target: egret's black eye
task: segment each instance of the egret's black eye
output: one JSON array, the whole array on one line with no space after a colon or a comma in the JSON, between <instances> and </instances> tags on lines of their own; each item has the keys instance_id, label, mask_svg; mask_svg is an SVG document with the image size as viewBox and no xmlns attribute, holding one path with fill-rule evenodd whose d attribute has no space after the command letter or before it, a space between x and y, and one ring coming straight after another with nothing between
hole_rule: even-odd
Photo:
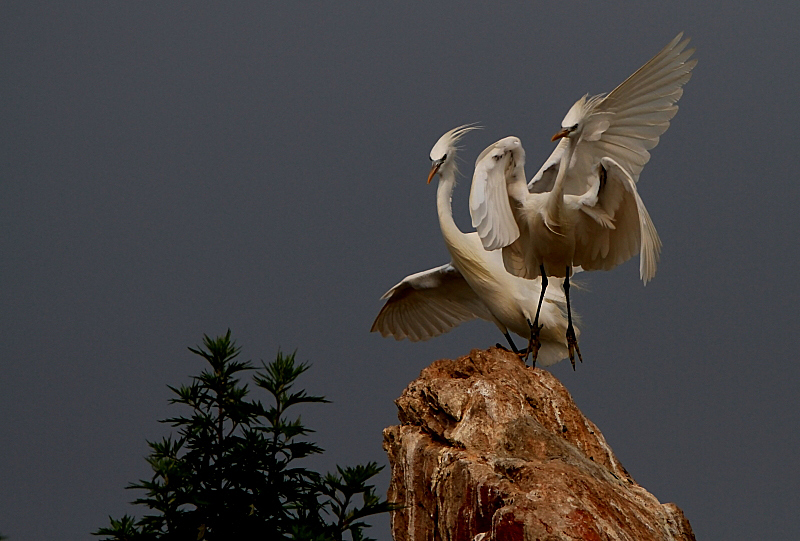
<instances>
[{"instance_id":1,"label":"egret's black eye","mask_svg":"<svg viewBox=\"0 0 800 541\"><path fill-rule=\"evenodd\" d=\"M443 163L447 158L447 154L446 154L441 158L441 162Z\"/></svg>"}]
</instances>

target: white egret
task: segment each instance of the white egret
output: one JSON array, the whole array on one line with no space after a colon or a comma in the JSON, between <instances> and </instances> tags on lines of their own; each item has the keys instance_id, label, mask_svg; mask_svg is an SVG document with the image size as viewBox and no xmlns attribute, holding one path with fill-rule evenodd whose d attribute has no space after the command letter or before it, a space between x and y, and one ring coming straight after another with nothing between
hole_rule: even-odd
<instances>
[{"instance_id":1,"label":"white egret","mask_svg":"<svg viewBox=\"0 0 800 541\"><path fill-rule=\"evenodd\" d=\"M518 353L508 330L526 338L530 337L530 322L538 305L541 292L540 280L527 280L513 276L505 270L500 251L489 252L484 249L477 233L464 234L455 223L452 215L451 200L456 178L456 144L465 133L474 128L463 126L445 133L431 150L432 167L428 179L429 183L438 172L437 208L441 230L453 263L409 276L391 289L382 297L386 302L370 330L380 332L384 336L393 335L396 339L425 340L448 331L463 322L476 318L482 318L494 323L506 337L513 350ZM540 366L549 366L567 357L565 299L558 290L550 290L544 300L539 318L542 323L541 335ZM493 164L480 164L476 167Z\"/></svg>"},{"instance_id":2,"label":"white egret","mask_svg":"<svg viewBox=\"0 0 800 541\"><path fill-rule=\"evenodd\" d=\"M656 146L677 111L677 102L697 60L688 60L695 49L686 49L687 42L680 34L660 52L609 94L581 98L570 108L553 140L560 140L558 146L528 185L518 171L474 177L470 205L472 219L486 250L502 249L505 268L516 276L531 279L541 277L543 293L547 290L547 277L563 277L569 319L569 277L573 267L579 266L586 270L609 270L640 252L640 275L645 284L654 276L662 243L635 186L640 173L650 156L648 150ZM506 152L510 161L516 149L512 141L502 140L486 151ZM573 349L580 355L575 334L568 321L567 338L570 358L574 365Z\"/></svg>"}]
</instances>

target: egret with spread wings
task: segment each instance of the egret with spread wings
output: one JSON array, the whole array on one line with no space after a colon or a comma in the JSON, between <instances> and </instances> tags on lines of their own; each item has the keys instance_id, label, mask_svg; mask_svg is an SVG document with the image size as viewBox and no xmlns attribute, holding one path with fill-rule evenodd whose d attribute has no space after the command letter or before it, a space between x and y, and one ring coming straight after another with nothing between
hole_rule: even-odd
<instances>
[{"instance_id":1,"label":"egret with spread wings","mask_svg":"<svg viewBox=\"0 0 800 541\"><path fill-rule=\"evenodd\" d=\"M455 223L452 215L451 200L456 178L456 146L460 138L472 128L464 126L445 133L431 150L432 167L428 179L429 183L438 173L437 208L441 230L453 263L409 276L391 289L382 297L386 302L370 330L398 339L425 340L447 332L463 322L478 318L494 322L505 336L513 350L519 353L508 331L530 338L529 322L537 308L541 293L540 280L527 280L513 276L506 271L499 251L489 252L484 249L477 233L464 234ZM542 323L541 336L540 366L548 366L566 358L568 353L565 335L567 320L565 316L566 305L564 297L558 289L550 289L544 299L539 319ZM480 162L476 167L484 167Z\"/></svg>"},{"instance_id":2,"label":"egret with spread wings","mask_svg":"<svg viewBox=\"0 0 800 541\"><path fill-rule=\"evenodd\" d=\"M677 111L677 103L697 61L689 59L693 52L680 34L660 52L609 94L580 99L572 106L562 122L562 128L552 139L560 141L555 150L528 185L523 174L512 168L473 178L470 208L472 219L486 250L502 249L505 268L513 275L529 279L542 277L542 294L547 291L548 277L564 277L565 296L570 320L569 279L572 268L579 266L586 270L608 270L640 253L640 275L645 284L654 276L662 243L638 193L636 184L643 167L650 158L649 150L655 147ZM521 149L516 138L506 138L484 152L506 153L510 162ZM574 350L581 359L574 330L568 320L567 339L570 359L574 365ZM539 321L534 318L531 340L536 343Z\"/></svg>"}]
</instances>

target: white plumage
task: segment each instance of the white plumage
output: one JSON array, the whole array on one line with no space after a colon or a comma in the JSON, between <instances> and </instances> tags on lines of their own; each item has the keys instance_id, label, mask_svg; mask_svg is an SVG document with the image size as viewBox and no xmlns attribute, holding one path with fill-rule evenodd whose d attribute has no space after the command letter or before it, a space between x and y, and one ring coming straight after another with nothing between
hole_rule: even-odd
<instances>
[{"instance_id":1,"label":"white plumage","mask_svg":"<svg viewBox=\"0 0 800 541\"><path fill-rule=\"evenodd\" d=\"M497 148L495 144L485 150L476 161L469 201L473 224L486 250L495 250L508 245L519 237L519 230L508 202L505 174L507 169L512 166L512 154L509 147L516 144L521 145L518 139L513 138L508 141L509 148ZM524 162L523 165L523 181L524 179Z\"/></svg>"},{"instance_id":2,"label":"white plumage","mask_svg":"<svg viewBox=\"0 0 800 541\"><path fill-rule=\"evenodd\" d=\"M391 289L382 297L386 302L370 330L398 339L425 340L446 332L465 321L480 318L494 322L516 350L508 333L510 331L528 339L531 335L530 327L541 291L540 281L523 279L510 275L504 268L500 251L485 251L477 233L465 234L458 229L452 217L451 198L456 176L455 159L457 142L471 127L462 126L446 133L439 139L431 152L432 166L428 182L438 173L440 178L437 193L437 208L441 230L453 263L409 276ZM567 325L565 298L559 289L550 289L541 308L541 347L538 358L540 366L547 366L566 358L568 353L565 335ZM489 170L492 166L479 158L476 170Z\"/></svg>"},{"instance_id":3,"label":"white plumage","mask_svg":"<svg viewBox=\"0 0 800 541\"><path fill-rule=\"evenodd\" d=\"M472 190L479 195L469 205L474 224L486 249L502 248L505 268L516 276L531 279L543 276L568 277L573 267L579 266L586 270L607 270L629 259L638 252L640 256L640 276L645 285L655 274L662 243L635 186L640 174L650 157L649 150L655 147L677 111L677 103L697 61L688 59L693 53L680 33L659 53L606 96L582 97L570 109L562 122L562 129L552 138L561 140L554 151L527 186L522 171L506 168L503 175L474 176ZM524 153L517 138L505 138L486 151L508 154L497 161L511 160ZM506 218L507 210L512 212L515 227L510 226ZM494 183L505 183L505 193L498 187Z\"/></svg>"}]
</instances>

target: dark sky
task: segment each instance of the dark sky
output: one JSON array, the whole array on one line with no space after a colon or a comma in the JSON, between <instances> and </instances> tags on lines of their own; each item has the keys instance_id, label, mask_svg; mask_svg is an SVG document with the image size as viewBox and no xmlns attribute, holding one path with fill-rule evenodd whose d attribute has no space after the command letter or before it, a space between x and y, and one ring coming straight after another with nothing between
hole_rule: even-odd
<instances>
[{"instance_id":1,"label":"dark sky","mask_svg":"<svg viewBox=\"0 0 800 541\"><path fill-rule=\"evenodd\" d=\"M435 214L435 186L425 186L429 150L444 131L471 121L486 127L464 139L463 178L453 201L458 224L470 230L467 201L472 162L485 146L510 134L523 139L530 177L553 149L549 139L577 97L611 90L682 30L692 37L699 61L675 117L641 176L639 189L664 244L658 275L643 288L636 258L614 270L581 275L587 289L572 296L581 317L583 363L574 373L567 362L552 367L586 415L598 425L629 473L663 502L673 501L685 511L699 539L798 539L800 498L798 271L797 157L799 14L797 2L675 2L645 9L626 3L424 3L242 2L237 4L84 2L72 5L4 1L0 29L0 322L3 349L0 406L0 532L14 540L86 539L111 516L143 512L127 503L139 495L123 487L148 475L146 442L168 433L156 420L172 415L167 384L180 385L204 366L185 349L231 328L247 359L270 360L280 348L314 364L301 383L334 402L302 412L327 454L309 464L321 470L373 460L386 464L381 429L397 422L394 400L428 363L503 341L494 325L479 320L426 343L397 342L368 332L385 290L407 275L448 261ZM371 533L388 540L385 519Z\"/></svg>"}]
</instances>

